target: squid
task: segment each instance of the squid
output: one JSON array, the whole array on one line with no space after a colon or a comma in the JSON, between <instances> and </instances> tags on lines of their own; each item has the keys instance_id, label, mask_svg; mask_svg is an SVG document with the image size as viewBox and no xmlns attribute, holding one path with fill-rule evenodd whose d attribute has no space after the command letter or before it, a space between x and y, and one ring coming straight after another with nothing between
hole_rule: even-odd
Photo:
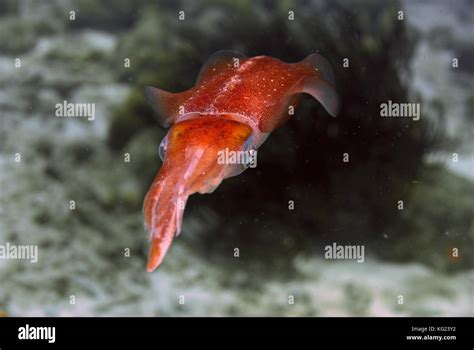
<instances>
[{"instance_id":1,"label":"squid","mask_svg":"<svg viewBox=\"0 0 474 350\"><path fill-rule=\"evenodd\" d=\"M162 262L175 236L181 232L184 209L189 196L195 193L212 193L223 180L241 173L249 166L244 162L222 161L222 152L246 152L255 157L258 149L272 132L281 126L293 115L300 94L305 93L311 95L324 107L328 114L335 117L338 113L340 102L336 91L333 71L327 60L315 52L298 63L286 63L278 59L266 56L247 57L235 51L219 51L211 56L201 70L194 87L184 92L172 93L150 86L145 87L147 99L157 114L160 124L169 130L159 146L159 153L163 163L144 199L143 210L145 228L149 234L151 245L147 267L148 272L154 271Z\"/></svg>"}]
</instances>

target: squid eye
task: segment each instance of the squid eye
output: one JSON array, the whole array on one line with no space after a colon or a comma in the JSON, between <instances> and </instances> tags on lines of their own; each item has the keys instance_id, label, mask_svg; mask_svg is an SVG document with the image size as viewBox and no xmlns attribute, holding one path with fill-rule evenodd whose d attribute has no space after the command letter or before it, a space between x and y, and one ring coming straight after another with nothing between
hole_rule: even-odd
<instances>
[{"instance_id":1,"label":"squid eye","mask_svg":"<svg viewBox=\"0 0 474 350\"><path fill-rule=\"evenodd\" d=\"M243 170L247 169L253 161L253 157L255 157L256 153L256 149L253 142L254 140L253 136L252 136L248 138L243 147L243 151L246 152L246 157L247 162L246 163L242 165Z\"/></svg>"},{"instance_id":2,"label":"squid eye","mask_svg":"<svg viewBox=\"0 0 474 350\"><path fill-rule=\"evenodd\" d=\"M255 149L253 144L254 138L253 136L250 136L246 141L244 145L243 146L243 151L247 152L253 149Z\"/></svg>"},{"instance_id":3,"label":"squid eye","mask_svg":"<svg viewBox=\"0 0 474 350\"><path fill-rule=\"evenodd\" d=\"M254 144L254 137L252 134L246 141L240 150L245 152L244 159L244 163L239 162L239 163L229 166L226 173L225 178L232 177L240 174L252 165L256 165L256 148Z\"/></svg>"},{"instance_id":4,"label":"squid eye","mask_svg":"<svg viewBox=\"0 0 474 350\"><path fill-rule=\"evenodd\" d=\"M167 145L168 141L166 136L161 142L159 148L159 155L161 160L164 161L166 154L167 149Z\"/></svg>"}]
</instances>

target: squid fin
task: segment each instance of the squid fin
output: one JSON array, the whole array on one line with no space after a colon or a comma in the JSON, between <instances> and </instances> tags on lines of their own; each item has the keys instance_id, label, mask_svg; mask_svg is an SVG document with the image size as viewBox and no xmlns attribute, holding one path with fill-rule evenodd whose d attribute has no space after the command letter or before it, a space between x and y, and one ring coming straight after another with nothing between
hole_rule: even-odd
<instances>
[{"instance_id":1,"label":"squid fin","mask_svg":"<svg viewBox=\"0 0 474 350\"><path fill-rule=\"evenodd\" d=\"M188 90L180 93L171 93L148 85L145 89L146 96L148 101L151 105L158 116L158 120L163 127L168 127L173 124L179 114L185 110L180 111L180 107L182 107L185 101L190 98L193 92L193 89Z\"/></svg>"},{"instance_id":2,"label":"squid fin","mask_svg":"<svg viewBox=\"0 0 474 350\"><path fill-rule=\"evenodd\" d=\"M301 92L306 93L310 95L320 102L326 110L331 116L336 117L340 109L340 105L339 98L335 89L334 85L332 85L326 81L315 77L306 77L302 79L302 83Z\"/></svg>"}]
</instances>

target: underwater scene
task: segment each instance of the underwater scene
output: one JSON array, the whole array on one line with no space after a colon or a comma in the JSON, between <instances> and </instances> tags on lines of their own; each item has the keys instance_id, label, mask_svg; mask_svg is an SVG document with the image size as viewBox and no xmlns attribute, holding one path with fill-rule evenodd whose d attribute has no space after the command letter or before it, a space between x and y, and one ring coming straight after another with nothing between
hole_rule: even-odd
<instances>
[{"instance_id":1,"label":"underwater scene","mask_svg":"<svg viewBox=\"0 0 474 350\"><path fill-rule=\"evenodd\" d=\"M212 0L202 1L180 0L0 0L0 317L34 316L474 316L474 5L473 1L287 0Z\"/></svg>"}]
</instances>

